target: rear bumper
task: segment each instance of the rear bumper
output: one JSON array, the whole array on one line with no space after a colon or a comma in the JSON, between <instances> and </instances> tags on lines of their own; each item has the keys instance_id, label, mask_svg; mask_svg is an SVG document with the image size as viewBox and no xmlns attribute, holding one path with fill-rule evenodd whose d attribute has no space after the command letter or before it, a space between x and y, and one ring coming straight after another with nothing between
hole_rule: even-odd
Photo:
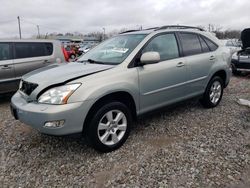
<instances>
[{"instance_id":1,"label":"rear bumper","mask_svg":"<svg viewBox=\"0 0 250 188\"><path fill-rule=\"evenodd\" d=\"M77 133L82 132L84 121L91 103L90 101L79 102L62 105L55 105L41 104L30 102L32 103L27 103L18 92L11 98L11 110L14 117L24 123L34 128L43 133L51 135L65 135ZM59 121L62 120L64 121L63 127L53 128L44 127L44 123L51 121Z\"/></svg>"}]
</instances>

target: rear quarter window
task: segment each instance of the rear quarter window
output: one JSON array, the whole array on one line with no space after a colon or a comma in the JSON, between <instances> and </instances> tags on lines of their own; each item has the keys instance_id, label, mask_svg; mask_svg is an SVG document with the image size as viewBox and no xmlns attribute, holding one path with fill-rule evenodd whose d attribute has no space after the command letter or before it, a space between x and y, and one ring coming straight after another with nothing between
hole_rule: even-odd
<instances>
[{"instance_id":1,"label":"rear quarter window","mask_svg":"<svg viewBox=\"0 0 250 188\"><path fill-rule=\"evenodd\" d=\"M206 43L209 47L210 51L215 51L218 47L219 46L206 37L202 36L202 37Z\"/></svg>"},{"instance_id":2,"label":"rear quarter window","mask_svg":"<svg viewBox=\"0 0 250 188\"><path fill-rule=\"evenodd\" d=\"M53 44L51 43L45 43L46 53L46 55L52 55L53 51Z\"/></svg>"},{"instance_id":3,"label":"rear quarter window","mask_svg":"<svg viewBox=\"0 0 250 188\"><path fill-rule=\"evenodd\" d=\"M201 36L199 37L202 49L202 50L205 54L205 52L210 52L210 48L209 47L203 38Z\"/></svg>"}]
</instances>

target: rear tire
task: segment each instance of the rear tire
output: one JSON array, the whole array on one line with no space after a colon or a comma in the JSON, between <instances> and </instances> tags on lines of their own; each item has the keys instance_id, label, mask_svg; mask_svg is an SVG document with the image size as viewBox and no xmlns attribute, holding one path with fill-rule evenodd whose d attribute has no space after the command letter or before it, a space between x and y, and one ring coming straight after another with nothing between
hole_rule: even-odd
<instances>
[{"instance_id":1,"label":"rear tire","mask_svg":"<svg viewBox=\"0 0 250 188\"><path fill-rule=\"evenodd\" d=\"M86 128L86 137L88 142L91 147L100 152L110 152L115 150L122 146L127 139L129 135L132 122L132 117L130 111L127 106L120 102L113 101L105 104L99 108L94 111L93 115L88 124Z\"/></svg>"},{"instance_id":2,"label":"rear tire","mask_svg":"<svg viewBox=\"0 0 250 188\"><path fill-rule=\"evenodd\" d=\"M217 76L214 76L209 82L201 100L200 101L202 105L206 108L211 108L215 107L219 104L221 100L223 95L224 83L221 77Z\"/></svg>"}]
</instances>

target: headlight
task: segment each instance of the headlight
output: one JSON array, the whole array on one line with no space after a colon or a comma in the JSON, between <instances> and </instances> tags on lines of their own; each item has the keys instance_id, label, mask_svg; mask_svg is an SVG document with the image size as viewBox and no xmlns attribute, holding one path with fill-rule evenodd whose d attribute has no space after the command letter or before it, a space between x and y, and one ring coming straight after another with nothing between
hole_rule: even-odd
<instances>
[{"instance_id":1,"label":"headlight","mask_svg":"<svg viewBox=\"0 0 250 188\"><path fill-rule=\"evenodd\" d=\"M66 104L68 99L81 84L77 83L78 84L73 84L65 85L57 87L50 89L45 92L38 98L38 102L40 103L53 104Z\"/></svg>"}]
</instances>

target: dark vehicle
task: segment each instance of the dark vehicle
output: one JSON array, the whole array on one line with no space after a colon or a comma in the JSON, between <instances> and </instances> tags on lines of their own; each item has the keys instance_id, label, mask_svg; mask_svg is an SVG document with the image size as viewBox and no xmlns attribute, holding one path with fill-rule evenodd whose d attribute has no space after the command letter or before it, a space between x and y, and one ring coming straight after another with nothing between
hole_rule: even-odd
<instances>
[{"instance_id":1,"label":"dark vehicle","mask_svg":"<svg viewBox=\"0 0 250 188\"><path fill-rule=\"evenodd\" d=\"M239 51L234 54L233 54L231 63L232 65L232 70L233 74L238 75L243 71L250 71L250 28L246 28L248 29L244 29L241 33L242 48L243 49Z\"/></svg>"}]
</instances>

